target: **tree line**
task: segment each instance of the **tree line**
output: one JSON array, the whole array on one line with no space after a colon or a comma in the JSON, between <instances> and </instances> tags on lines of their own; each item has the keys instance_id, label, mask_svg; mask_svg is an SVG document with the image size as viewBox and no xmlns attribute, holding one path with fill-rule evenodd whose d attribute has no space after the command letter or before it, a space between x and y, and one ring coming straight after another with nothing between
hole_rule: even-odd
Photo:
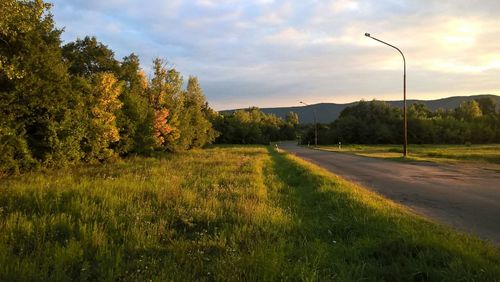
<instances>
[{"instance_id":1,"label":"tree line","mask_svg":"<svg viewBox=\"0 0 500 282\"><path fill-rule=\"evenodd\" d=\"M50 12L51 5L39 0L3 0L0 7L0 175L11 174L42 167L60 167L81 162L94 163L109 161L132 154L148 155L158 151L174 152L199 148L211 143L268 144L271 140L294 139L299 116L290 112L285 121L273 115L266 115L256 108L238 111L231 114L220 114L209 107L197 78L191 75L185 84L181 73L160 57L152 61L152 75L148 78L141 67L139 57L133 53L119 60L111 49L93 37L88 36L63 45L61 39L62 30L56 28L53 17Z\"/></svg>"},{"instance_id":2,"label":"tree line","mask_svg":"<svg viewBox=\"0 0 500 282\"><path fill-rule=\"evenodd\" d=\"M495 100L489 97L485 97L461 103L456 109L439 109L432 111L423 104L413 104L408 107L408 138L410 143L417 144L467 144L496 143L500 142L500 113L497 109ZM345 108L333 123L318 125L318 144L335 144L339 142L355 144L395 144L403 142L403 116L402 109L391 105L385 102L373 100L373 101L361 101L353 106ZM314 136L314 130L311 125L303 134L302 144L313 144Z\"/></svg>"},{"instance_id":3,"label":"tree line","mask_svg":"<svg viewBox=\"0 0 500 282\"><path fill-rule=\"evenodd\" d=\"M4 0L0 6L0 175L14 173L40 167L56 167L78 162L102 162L130 154L148 154L155 151L167 151L172 152L201 147L214 141L218 134L213 128L210 120L216 113L208 106L197 78L190 75L185 88L182 75L159 57L152 62L153 75L148 79L140 66L139 57L132 53L121 60L116 59L113 51L93 37L87 37L62 45L61 36L62 30L56 28L50 11L51 5L39 0L28 1Z\"/></svg>"},{"instance_id":4,"label":"tree line","mask_svg":"<svg viewBox=\"0 0 500 282\"><path fill-rule=\"evenodd\" d=\"M293 112L289 112L284 119L280 118L273 114L265 114L259 108L254 107L244 110L238 110L232 113L224 113L213 116L212 122L214 127L221 135L216 139L216 143L223 144L268 144L273 141L288 140L295 140L297 128L299 124L299 118L297 114Z\"/></svg>"}]
</instances>

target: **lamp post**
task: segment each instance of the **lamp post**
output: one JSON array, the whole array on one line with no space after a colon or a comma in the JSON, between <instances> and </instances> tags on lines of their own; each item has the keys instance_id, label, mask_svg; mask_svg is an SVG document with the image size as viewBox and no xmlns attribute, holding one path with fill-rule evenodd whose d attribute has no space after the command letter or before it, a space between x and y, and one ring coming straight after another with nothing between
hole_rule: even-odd
<instances>
[{"instance_id":1,"label":"lamp post","mask_svg":"<svg viewBox=\"0 0 500 282\"><path fill-rule=\"evenodd\" d=\"M318 135L317 126L316 109L313 108L314 122L315 138L315 146L317 146L318 145L317 140L318 142ZM310 105L301 101L300 102L300 103L305 105L308 106Z\"/></svg>"},{"instance_id":2,"label":"lamp post","mask_svg":"<svg viewBox=\"0 0 500 282\"><path fill-rule=\"evenodd\" d=\"M371 36L370 33L365 33L365 36L391 47L397 50L402 56L404 65L403 86L403 95L404 93L403 100L403 127L404 133L403 152L403 156L406 157L407 155L407 119L406 98L406 61L403 53L400 49L395 46L376 38Z\"/></svg>"}]
</instances>

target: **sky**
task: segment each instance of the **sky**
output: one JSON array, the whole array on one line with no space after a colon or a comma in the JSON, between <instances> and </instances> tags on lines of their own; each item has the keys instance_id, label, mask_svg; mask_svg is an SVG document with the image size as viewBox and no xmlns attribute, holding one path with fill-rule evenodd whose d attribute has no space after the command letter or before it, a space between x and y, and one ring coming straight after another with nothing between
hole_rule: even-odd
<instances>
[{"instance_id":1,"label":"sky","mask_svg":"<svg viewBox=\"0 0 500 282\"><path fill-rule=\"evenodd\" d=\"M90 34L113 50L118 60L132 53L139 55L142 66L148 74L154 57L164 58L187 78L190 74L198 77L210 106L217 110L250 107L299 106L300 101L311 104L324 102L343 103L364 99L395 100L402 99L403 63L400 54L395 50L364 36L365 32L399 47L404 52L407 63L407 99L427 99L478 94L500 94L500 1L492 0L299 0L295 1L261 0L54 0L52 10L57 26L65 29L62 38L66 43Z\"/></svg>"}]
</instances>

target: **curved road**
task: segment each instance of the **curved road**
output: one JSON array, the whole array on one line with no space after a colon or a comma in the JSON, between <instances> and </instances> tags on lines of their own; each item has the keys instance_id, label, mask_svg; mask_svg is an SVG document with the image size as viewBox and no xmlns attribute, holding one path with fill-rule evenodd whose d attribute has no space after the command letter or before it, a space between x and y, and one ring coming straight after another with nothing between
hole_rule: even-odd
<instances>
[{"instance_id":1,"label":"curved road","mask_svg":"<svg viewBox=\"0 0 500 282\"><path fill-rule=\"evenodd\" d=\"M450 166L420 163L401 163L379 159L358 156L310 149L289 142L279 144L280 148L329 170L334 173L352 181L356 182L394 201L409 207L419 213L467 232L473 233L500 246L500 173L491 172L477 168L458 166Z\"/></svg>"}]
</instances>

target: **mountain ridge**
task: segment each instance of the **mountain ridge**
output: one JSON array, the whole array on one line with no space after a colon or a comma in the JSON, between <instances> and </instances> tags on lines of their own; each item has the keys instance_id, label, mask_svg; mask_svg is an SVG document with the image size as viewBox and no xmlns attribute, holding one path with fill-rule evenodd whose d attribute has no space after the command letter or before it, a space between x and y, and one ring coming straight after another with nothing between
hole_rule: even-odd
<instances>
[{"instance_id":1,"label":"mountain ridge","mask_svg":"<svg viewBox=\"0 0 500 282\"><path fill-rule=\"evenodd\" d=\"M333 103L319 103L306 106L278 107L260 108L265 114L273 114L284 119L287 113L291 111L297 113L299 117L299 122L303 124L314 123L314 110L316 110L318 123L329 123L334 121L338 116L342 110L359 102L360 101L341 104ZM407 106L417 103L423 103L430 109L434 111L439 108L450 109L456 108L463 102L486 97L490 97L495 100L498 108L500 105L500 96L492 94L478 94L480 95L460 96L454 96L431 100L423 100L413 99L407 100ZM390 100L386 102L393 106L402 107L404 101L400 100ZM221 113L231 113L238 110L243 110L249 108L239 108L241 109L225 110L219 112Z\"/></svg>"}]
</instances>

